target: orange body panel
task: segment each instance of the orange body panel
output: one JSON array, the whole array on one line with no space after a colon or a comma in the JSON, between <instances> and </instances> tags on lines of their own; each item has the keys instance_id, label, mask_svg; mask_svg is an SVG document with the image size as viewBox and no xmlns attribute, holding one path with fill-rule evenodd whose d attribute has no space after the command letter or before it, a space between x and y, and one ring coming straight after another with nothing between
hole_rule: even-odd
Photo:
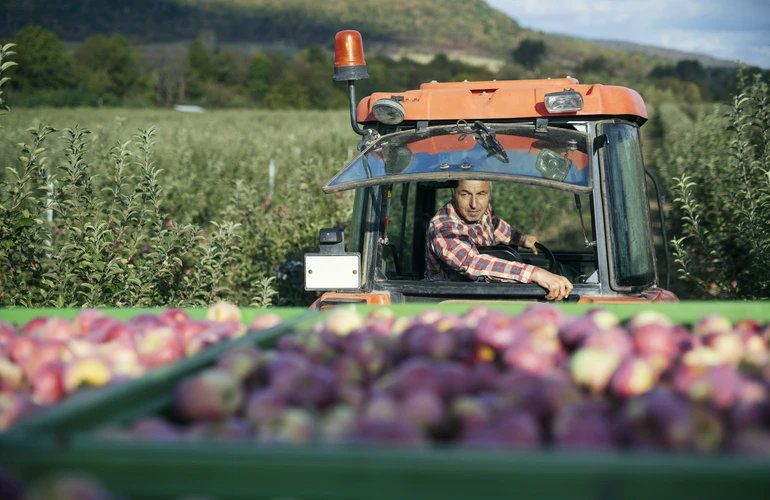
<instances>
[{"instance_id":1,"label":"orange body panel","mask_svg":"<svg viewBox=\"0 0 770 500\"><path fill-rule=\"evenodd\" d=\"M607 86L599 84L582 85L574 78L558 79L439 83L429 83L421 85L419 90L411 90L399 93L376 93L362 99L357 108L356 119L361 123L376 121L371 111L373 104L380 99L397 96L403 98L402 105L406 111L405 120L410 121L422 120L495 119L511 119L556 116L606 115L611 116L635 116L647 120L647 111L641 96L634 90L618 86ZM547 93L565 90L572 89L581 93L585 104L580 112L552 114L545 109L544 97Z\"/></svg>"},{"instance_id":2,"label":"orange body panel","mask_svg":"<svg viewBox=\"0 0 770 500\"><path fill-rule=\"evenodd\" d=\"M370 293L372 294L358 293L326 292L318 299L311 304L310 309L317 309L324 310L331 306L330 303L334 305L345 303L364 303L368 305L390 305L391 303L389 294L383 293Z\"/></svg>"}]
</instances>

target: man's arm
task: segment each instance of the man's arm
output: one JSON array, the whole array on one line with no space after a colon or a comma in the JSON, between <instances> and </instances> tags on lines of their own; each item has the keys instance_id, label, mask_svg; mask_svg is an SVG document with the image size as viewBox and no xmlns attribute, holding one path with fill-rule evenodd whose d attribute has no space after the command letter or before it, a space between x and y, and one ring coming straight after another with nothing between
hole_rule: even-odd
<instances>
[{"instance_id":1,"label":"man's arm","mask_svg":"<svg viewBox=\"0 0 770 500\"><path fill-rule=\"evenodd\" d=\"M464 275L475 280L479 278L505 282L514 281L528 283L532 282L532 275L537 268L531 265L513 261L508 261L479 253L468 235L463 233L456 225L445 224L439 228L431 228L430 245L433 252L449 266Z\"/></svg>"}]
</instances>

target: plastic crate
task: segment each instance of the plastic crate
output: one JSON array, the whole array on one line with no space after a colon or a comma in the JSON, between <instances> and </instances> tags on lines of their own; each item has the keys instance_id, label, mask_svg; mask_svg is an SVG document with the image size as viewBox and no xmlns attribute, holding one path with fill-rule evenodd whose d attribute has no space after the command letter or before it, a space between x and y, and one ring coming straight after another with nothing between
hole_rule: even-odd
<instances>
[{"instance_id":1,"label":"plastic crate","mask_svg":"<svg viewBox=\"0 0 770 500\"><path fill-rule=\"evenodd\" d=\"M124 422L168 408L173 387L183 376L213 362L221 348L193 367L157 374L106 391L97 399L71 400L11 430L0 439L0 463L26 481L33 481L54 472L76 470L92 474L109 489L128 498L176 498L198 496L225 499L291 498L302 499L404 499L493 498L657 499L766 498L770 489L770 460L731 456L701 456L666 454L609 452L573 453L544 451L522 452L479 451L454 448L405 449L316 446L298 447L267 447L248 442L228 443L215 442L167 443L103 441L92 433L102 425ZM717 302L643 305L601 305L625 319L646 307L660 310L679 323L690 324L706 313L722 313L734 321L749 318L770 322L770 308L767 302L715 303ZM472 305L409 305L392 307L398 316L411 316L429 308L461 314ZM290 329L281 328L242 337L240 341L267 347ZM561 306L567 313L579 313L596 306L568 304ZM527 303L493 306L514 313L521 311ZM306 324L321 318L308 316Z\"/></svg>"}]
</instances>

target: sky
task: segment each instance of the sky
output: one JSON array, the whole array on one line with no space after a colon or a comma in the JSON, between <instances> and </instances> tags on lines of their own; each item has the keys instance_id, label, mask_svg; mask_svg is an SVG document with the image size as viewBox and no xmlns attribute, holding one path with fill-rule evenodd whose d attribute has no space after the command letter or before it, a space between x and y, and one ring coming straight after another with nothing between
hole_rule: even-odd
<instances>
[{"instance_id":1,"label":"sky","mask_svg":"<svg viewBox=\"0 0 770 500\"><path fill-rule=\"evenodd\" d=\"M518 22L522 27L551 34L558 34L589 39L603 39L637 43L701 54L730 61L741 61L748 65L770 69L770 0L520 0L485 0L490 6L507 14Z\"/></svg>"}]
</instances>

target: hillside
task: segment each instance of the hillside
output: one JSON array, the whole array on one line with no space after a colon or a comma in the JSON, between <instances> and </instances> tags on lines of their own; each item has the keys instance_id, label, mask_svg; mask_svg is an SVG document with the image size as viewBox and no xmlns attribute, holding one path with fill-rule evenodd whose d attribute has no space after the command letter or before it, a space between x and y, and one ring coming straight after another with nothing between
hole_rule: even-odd
<instances>
[{"instance_id":1,"label":"hillside","mask_svg":"<svg viewBox=\"0 0 770 500\"><path fill-rule=\"evenodd\" d=\"M276 48L293 51L313 44L332 51L335 32L344 29L356 29L363 33L367 54L382 53L391 56L427 61L439 51L470 64L483 65L495 71L511 58L510 53L523 40L529 38L543 40L549 49L545 60L553 74L575 73L586 60L600 58L620 77L642 77L656 65L688 58L686 54L657 48L617 42L577 39L524 29L514 19L492 8L484 0L392 0L386 3L379 0L134 0L57 0L6 0L0 3L0 39L11 39L18 30L28 24L40 25L52 31L61 39L74 44L99 33L121 33L150 52L159 47L175 49L203 34L221 44L234 44L249 51ZM735 66L727 62L691 54L705 66Z\"/></svg>"},{"instance_id":2,"label":"hillside","mask_svg":"<svg viewBox=\"0 0 770 500\"><path fill-rule=\"evenodd\" d=\"M137 43L168 42L193 39L205 30L212 31L220 42L286 43L304 46L311 44L331 46L336 31L353 27L366 34L367 40L394 44L425 47L435 50L469 48L486 54L503 53L510 49L521 29L514 20L492 9L482 0L392 0L388 2L377 0L282 0L278 2L271 0L134 0L130 3L120 0L60 0L55 3L45 0L5 0L0 8L0 36L9 37L25 25L31 23L42 25L55 33L63 40L78 41L98 33L121 32Z\"/></svg>"}]
</instances>

